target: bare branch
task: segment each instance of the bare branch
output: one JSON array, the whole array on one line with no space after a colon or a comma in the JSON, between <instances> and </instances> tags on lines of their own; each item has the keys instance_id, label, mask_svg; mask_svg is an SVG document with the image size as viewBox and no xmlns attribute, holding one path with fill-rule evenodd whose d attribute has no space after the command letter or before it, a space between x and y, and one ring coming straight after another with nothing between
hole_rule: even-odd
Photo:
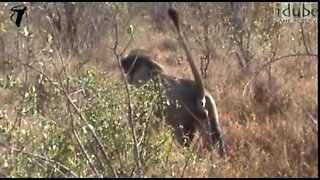
<instances>
[{"instance_id":1,"label":"bare branch","mask_svg":"<svg viewBox=\"0 0 320 180\"><path fill-rule=\"evenodd\" d=\"M280 60L285 59L291 57L303 56L307 56L318 57L318 55L317 54L303 53L298 53L294 54L291 54L279 57L271 60L267 63L262 66L255 74L254 76L257 76L263 69L271 64Z\"/></svg>"},{"instance_id":2,"label":"bare branch","mask_svg":"<svg viewBox=\"0 0 320 180\"><path fill-rule=\"evenodd\" d=\"M99 174L92 162L86 150L83 145L83 144L79 138L79 137L76 132L74 125L74 120L72 115L70 106L68 106L68 109L69 115L71 119L71 130L76 139L78 144L80 147L81 152L82 152L89 163L90 167L94 172L97 177L99 177Z\"/></svg>"},{"instance_id":3,"label":"bare branch","mask_svg":"<svg viewBox=\"0 0 320 180\"><path fill-rule=\"evenodd\" d=\"M55 167L55 165L57 165L61 167L66 171L72 175L72 176L77 178L78 176L74 173L67 167L59 162L48 158L40 155L31 153L14 147L8 146L7 147L6 143L0 142L0 146L2 146L13 151L19 152L29 156L34 157L46 162L50 162L48 164L53 168L57 170L60 174L64 175L64 174L60 169Z\"/></svg>"},{"instance_id":4,"label":"bare branch","mask_svg":"<svg viewBox=\"0 0 320 180\"><path fill-rule=\"evenodd\" d=\"M189 165L189 160L190 160L194 151L194 148L191 152L190 151L186 161L181 174L180 177L181 178L183 178L185 170L186 170L188 163ZM197 144L200 139L201 138L198 138L195 144Z\"/></svg>"},{"instance_id":5,"label":"bare branch","mask_svg":"<svg viewBox=\"0 0 320 180\"><path fill-rule=\"evenodd\" d=\"M317 120L313 117L311 113L308 112L307 114L308 118L315 126L313 126L316 131L318 131L318 120Z\"/></svg>"},{"instance_id":6,"label":"bare branch","mask_svg":"<svg viewBox=\"0 0 320 180\"><path fill-rule=\"evenodd\" d=\"M89 129L89 131L97 142L98 142L99 147L103 153L104 157L107 162L107 164L112 172L114 176L114 177L118 177L117 173L116 172L113 168L111 164L111 162L107 155L106 151L99 138L96 134L93 128L91 128L91 127L84 116L83 116L81 112L70 97L67 91L61 87L59 86L63 85L55 82L47 75L41 70L38 69L31 65L20 61L20 63L40 73L45 77L47 78L49 82L62 92L63 94L67 99L67 100L72 106L73 107L80 118L86 125Z\"/></svg>"},{"instance_id":7,"label":"bare branch","mask_svg":"<svg viewBox=\"0 0 320 180\"><path fill-rule=\"evenodd\" d=\"M307 46L305 37L303 27L303 23L300 23L300 26L301 34L304 46L307 54L310 54L309 48Z\"/></svg>"},{"instance_id":8,"label":"bare branch","mask_svg":"<svg viewBox=\"0 0 320 180\"><path fill-rule=\"evenodd\" d=\"M295 54L291 54L279 57L271 60L263 65L260 69L256 71L252 77L246 84L243 91L242 96L244 98L245 93L248 86L262 71L263 69L267 67L271 64L281 60L286 59L290 57L308 56L314 57L318 57L318 55L317 54L303 53L297 53Z\"/></svg>"},{"instance_id":9,"label":"bare branch","mask_svg":"<svg viewBox=\"0 0 320 180\"><path fill-rule=\"evenodd\" d=\"M118 37L118 28L116 18L117 12L117 8L114 15L114 22L115 39L115 43L112 49L113 49L114 54L118 63L119 69L121 70L122 78L124 81L127 94L128 110L129 118L128 123L133 137L134 145L134 157L136 164L137 168L138 167L137 171L138 177L141 177L141 171L142 167L140 157L140 153L136 135L134 126L133 119L132 103L129 90L129 87L125 77L125 74L122 68L121 67L120 56L117 52L118 42L119 44ZM130 39L129 44L131 41Z\"/></svg>"}]
</instances>

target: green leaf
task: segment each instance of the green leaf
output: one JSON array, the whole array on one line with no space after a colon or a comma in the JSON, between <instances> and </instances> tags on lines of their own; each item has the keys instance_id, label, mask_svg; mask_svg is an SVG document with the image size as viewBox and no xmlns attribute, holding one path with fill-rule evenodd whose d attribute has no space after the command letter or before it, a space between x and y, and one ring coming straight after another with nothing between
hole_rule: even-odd
<instances>
[{"instance_id":1,"label":"green leaf","mask_svg":"<svg viewBox=\"0 0 320 180\"><path fill-rule=\"evenodd\" d=\"M133 31L134 31L133 26L134 25L130 24L127 29L127 33L130 35L132 35Z\"/></svg>"},{"instance_id":2,"label":"green leaf","mask_svg":"<svg viewBox=\"0 0 320 180\"><path fill-rule=\"evenodd\" d=\"M67 157L68 164L73 165L74 165L74 163L71 157Z\"/></svg>"},{"instance_id":3,"label":"green leaf","mask_svg":"<svg viewBox=\"0 0 320 180\"><path fill-rule=\"evenodd\" d=\"M0 26L0 30L3 32L7 32L5 28L3 23L1 23Z\"/></svg>"},{"instance_id":4,"label":"green leaf","mask_svg":"<svg viewBox=\"0 0 320 180\"><path fill-rule=\"evenodd\" d=\"M53 38L51 34L49 32L48 37L48 42L51 43L52 43Z\"/></svg>"},{"instance_id":5,"label":"green leaf","mask_svg":"<svg viewBox=\"0 0 320 180\"><path fill-rule=\"evenodd\" d=\"M71 145L70 145L66 148L72 152L75 152L75 146Z\"/></svg>"}]
</instances>

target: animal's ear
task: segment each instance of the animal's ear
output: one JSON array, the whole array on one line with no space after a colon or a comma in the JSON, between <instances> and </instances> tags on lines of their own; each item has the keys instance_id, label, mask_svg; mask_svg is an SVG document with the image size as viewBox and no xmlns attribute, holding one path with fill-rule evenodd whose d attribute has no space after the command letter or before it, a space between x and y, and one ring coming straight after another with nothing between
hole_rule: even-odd
<instances>
[{"instance_id":1,"label":"animal's ear","mask_svg":"<svg viewBox=\"0 0 320 180\"><path fill-rule=\"evenodd\" d=\"M160 70L156 69L154 69L150 71L150 75L153 77L158 75L160 72L161 74Z\"/></svg>"}]
</instances>

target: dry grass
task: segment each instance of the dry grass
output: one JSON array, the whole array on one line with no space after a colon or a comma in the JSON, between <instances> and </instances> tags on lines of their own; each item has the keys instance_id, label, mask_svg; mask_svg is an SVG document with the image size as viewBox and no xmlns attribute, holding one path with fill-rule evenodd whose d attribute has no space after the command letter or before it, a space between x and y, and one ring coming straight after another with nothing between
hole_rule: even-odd
<instances>
[{"instance_id":1,"label":"dry grass","mask_svg":"<svg viewBox=\"0 0 320 180\"><path fill-rule=\"evenodd\" d=\"M271 90L268 87L268 77L266 73L262 73L257 82L252 85L252 89L243 100L242 95L246 82L246 78L241 79L240 73L235 64L235 59L229 58L227 62L222 62L218 60L213 61L210 68L209 77L205 80L206 86L211 92L217 103L219 112L221 125L223 129L227 146L227 160L216 160L214 165L209 161L193 160L187 167L184 177L297 177L318 177L318 148L317 125L312 122L307 115L308 111L317 119L317 62L309 61L303 64L304 71L307 75L302 78L297 75L297 71L293 70L288 73L288 69L293 68L295 61L289 61L274 65L274 69L277 69L276 73L273 73ZM183 59L181 63L168 63L167 57L177 61L179 56L185 57L179 46L173 51L167 51L163 50L165 45L160 43L160 50L155 50L158 57L157 61L165 65L169 72L179 76L192 78L189 67ZM167 43L166 35L159 36L155 34L152 38L153 48L157 49L159 42ZM181 172L181 170L175 169L182 166L172 165L172 167L168 167L168 172L174 171ZM139 37L135 45L144 44L144 39ZM168 33L167 38L173 36ZM223 54L222 48L220 53ZM284 75L285 72L289 74Z\"/></svg>"}]
</instances>

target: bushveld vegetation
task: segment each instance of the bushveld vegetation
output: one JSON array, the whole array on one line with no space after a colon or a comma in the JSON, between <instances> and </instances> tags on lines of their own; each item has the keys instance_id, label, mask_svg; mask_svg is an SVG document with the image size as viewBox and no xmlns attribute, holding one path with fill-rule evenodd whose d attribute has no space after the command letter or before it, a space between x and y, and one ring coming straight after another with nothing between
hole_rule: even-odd
<instances>
[{"instance_id":1,"label":"bushveld vegetation","mask_svg":"<svg viewBox=\"0 0 320 180\"><path fill-rule=\"evenodd\" d=\"M318 177L318 23L276 23L273 18L273 3L175 3L171 2L137 3L126 2L116 3L45 3L35 2L23 4L28 8L19 28L10 20L11 13L10 8L24 3L7 3L1 2L0 8L0 177ZM120 69L119 59L133 49L141 47L149 50L154 60L160 63L173 75L192 78L192 74L176 35L173 25L167 16L167 7L175 7L181 15L182 27L187 35L189 43L205 82L205 86L212 94L217 104L221 125L226 143L226 158L221 160L215 152L201 151L198 139L194 140L192 148L186 149L180 148L172 137L172 129L164 123L164 119L158 119L153 115L154 110L166 104L166 99L153 90L153 81L138 89L127 86Z\"/></svg>"}]
</instances>

